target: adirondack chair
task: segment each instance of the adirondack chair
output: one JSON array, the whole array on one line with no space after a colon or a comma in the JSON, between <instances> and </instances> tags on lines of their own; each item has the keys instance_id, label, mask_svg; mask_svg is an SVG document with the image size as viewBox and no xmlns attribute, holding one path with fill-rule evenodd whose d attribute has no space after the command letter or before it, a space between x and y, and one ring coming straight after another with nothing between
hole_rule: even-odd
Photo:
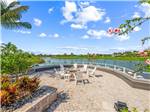
<instances>
[{"instance_id":1,"label":"adirondack chair","mask_svg":"<svg viewBox=\"0 0 150 112\"><path fill-rule=\"evenodd\" d=\"M88 76L91 77L95 76L95 74L97 67L93 67L95 68L91 71L88 70Z\"/></svg>"},{"instance_id":2,"label":"adirondack chair","mask_svg":"<svg viewBox=\"0 0 150 112\"><path fill-rule=\"evenodd\" d=\"M81 73L76 73L75 78L75 84L76 86L79 82L84 83L83 81L83 77Z\"/></svg>"},{"instance_id":3,"label":"adirondack chair","mask_svg":"<svg viewBox=\"0 0 150 112\"><path fill-rule=\"evenodd\" d=\"M78 66L77 64L73 64L73 66L74 68L72 69L77 70Z\"/></svg>"},{"instance_id":4,"label":"adirondack chair","mask_svg":"<svg viewBox=\"0 0 150 112\"><path fill-rule=\"evenodd\" d=\"M60 65L60 71L65 71L65 69L63 65L61 63Z\"/></svg>"},{"instance_id":5,"label":"adirondack chair","mask_svg":"<svg viewBox=\"0 0 150 112\"><path fill-rule=\"evenodd\" d=\"M84 64L83 67L83 69L82 67L80 71L83 72L87 73L87 69L88 65Z\"/></svg>"},{"instance_id":6,"label":"adirondack chair","mask_svg":"<svg viewBox=\"0 0 150 112\"><path fill-rule=\"evenodd\" d=\"M58 71L58 70L54 68L55 74L55 78L64 78L65 71L61 70L62 71Z\"/></svg>"}]
</instances>

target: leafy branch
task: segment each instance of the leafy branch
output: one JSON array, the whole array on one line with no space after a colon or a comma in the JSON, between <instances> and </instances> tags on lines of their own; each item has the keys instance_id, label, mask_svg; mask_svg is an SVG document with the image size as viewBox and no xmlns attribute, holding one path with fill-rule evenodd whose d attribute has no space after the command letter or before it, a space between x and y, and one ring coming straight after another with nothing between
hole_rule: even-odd
<instances>
[{"instance_id":1,"label":"leafy branch","mask_svg":"<svg viewBox=\"0 0 150 112\"><path fill-rule=\"evenodd\" d=\"M146 37L141 40L142 41L142 45L144 45L145 41L150 40L150 37Z\"/></svg>"},{"instance_id":2,"label":"leafy branch","mask_svg":"<svg viewBox=\"0 0 150 112\"><path fill-rule=\"evenodd\" d=\"M150 5L150 0L141 0L139 1L140 5L142 3L149 3Z\"/></svg>"},{"instance_id":3,"label":"leafy branch","mask_svg":"<svg viewBox=\"0 0 150 112\"><path fill-rule=\"evenodd\" d=\"M133 19L127 20L126 19L125 23L120 25L119 27L121 30L121 32L117 35L125 35L135 30L133 29L135 28L142 25L144 23L149 20L150 20L150 17L138 17ZM150 37L149 36L144 38L140 41L142 41L142 45L144 45L145 41L150 40ZM146 3L150 4L150 0L140 0L139 3L140 4Z\"/></svg>"},{"instance_id":4,"label":"leafy branch","mask_svg":"<svg viewBox=\"0 0 150 112\"><path fill-rule=\"evenodd\" d=\"M124 35L129 33L133 31L135 27L142 25L143 23L149 20L150 20L150 17L145 17L147 18L141 17L137 18L135 18L130 20L126 20L125 23L126 24L122 24L118 27L122 30L121 31L119 34L120 35Z\"/></svg>"}]
</instances>

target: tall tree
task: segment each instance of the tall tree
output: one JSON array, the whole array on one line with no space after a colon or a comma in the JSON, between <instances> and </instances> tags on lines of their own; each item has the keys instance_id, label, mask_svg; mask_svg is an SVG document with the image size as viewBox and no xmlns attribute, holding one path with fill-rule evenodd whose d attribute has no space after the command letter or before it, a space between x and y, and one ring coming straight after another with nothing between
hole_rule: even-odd
<instances>
[{"instance_id":1,"label":"tall tree","mask_svg":"<svg viewBox=\"0 0 150 112\"><path fill-rule=\"evenodd\" d=\"M21 7L20 2L15 1L11 3L8 5L5 1L1 0L0 2L1 8L1 14L0 16L2 28L3 27L7 29L11 29L22 28L32 29L30 28L32 27L30 23L26 22L24 22L20 21L20 20L22 16L22 12L23 12L27 11L29 7L27 6L22 6Z\"/></svg>"}]
</instances>

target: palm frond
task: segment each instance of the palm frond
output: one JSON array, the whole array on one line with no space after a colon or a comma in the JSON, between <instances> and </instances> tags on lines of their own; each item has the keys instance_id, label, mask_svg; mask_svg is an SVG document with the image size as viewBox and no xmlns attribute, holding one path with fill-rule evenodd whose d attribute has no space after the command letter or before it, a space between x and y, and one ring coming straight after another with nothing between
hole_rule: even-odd
<instances>
[{"instance_id":1,"label":"palm frond","mask_svg":"<svg viewBox=\"0 0 150 112\"><path fill-rule=\"evenodd\" d=\"M17 8L12 10L8 11L1 16L1 22L3 25L3 22L11 22L16 21L20 19L21 19L22 15L20 14L24 11L27 11L28 7L26 6L21 6Z\"/></svg>"},{"instance_id":2,"label":"palm frond","mask_svg":"<svg viewBox=\"0 0 150 112\"><path fill-rule=\"evenodd\" d=\"M9 10L15 13L21 13L28 10L30 8L27 6L22 6L15 8L13 10Z\"/></svg>"},{"instance_id":3,"label":"palm frond","mask_svg":"<svg viewBox=\"0 0 150 112\"><path fill-rule=\"evenodd\" d=\"M1 23L3 24L5 22L11 22L19 20L22 16L20 15L22 14L18 14L12 11L8 11L8 12L3 14L1 17Z\"/></svg>"},{"instance_id":4,"label":"palm frond","mask_svg":"<svg viewBox=\"0 0 150 112\"><path fill-rule=\"evenodd\" d=\"M15 2L10 3L7 8L8 9L12 8L20 4L20 2L14 1Z\"/></svg>"},{"instance_id":5,"label":"palm frond","mask_svg":"<svg viewBox=\"0 0 150 112\"><path fill-rule=\"evenodd\" d=\"M0 1L1 13L2 16L3 14L6 10L7 6L6 2L2 0L3 1Z\"/></svg>"},{"instance_id":6,"label":"palm frond","mask_svg":"<svg viewBox=\"0 0 150 112\"><path fill-rule=\"evenodd\" d=\"M21 3L19 2L13 2L8 5L7 6L6 2L4 0L0 1L1 9L1 14L0 18L2 27L10 29L17 28L24 28L22 27L29 29L31 29L31 24L27 22L20 22L20 20L22 16L22 12L24 12L28 10L30 8L27 6L22 6L18 5Z\"/></svg>"},{"instance_id":7,"label":"palm frond","mask_svg":"<svg viewBox=\"0 0 150 112\"><path fill-rule=\"evenodd\" d=\"M12 22L14 23L5 22L4 24L3 22L3 27L8 29L12 29L17 28L15 29L24 28L31 29L32 27L30 23L26 22Z\"/></svg>"}]
</instances>

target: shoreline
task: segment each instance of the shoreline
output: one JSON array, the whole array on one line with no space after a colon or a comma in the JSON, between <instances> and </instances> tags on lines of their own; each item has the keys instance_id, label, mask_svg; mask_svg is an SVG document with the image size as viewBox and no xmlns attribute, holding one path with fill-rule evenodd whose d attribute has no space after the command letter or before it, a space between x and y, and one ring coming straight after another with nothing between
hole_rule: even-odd
<instances>
[{"instance_id":1,"label":"shoreline","mask_svg":"<svg viewBox=\"0 0 150 112\"><path fill-rule=\"evenodd\" d=\"M148 57L147 58L139 57L133 57L135 58L127 57L100 57L94 58L80 57L76 56L78 57L69 57L71 56L61 57L57 56L55 57L51 56L53 57L41 57L44 58L59 59L67 59L65 60L69 59L67 60L74 59L79 59L92 60L113 60L118 61L116 60L121 61L143 61L147 59Z\"/></svg>"}]
</instances>

